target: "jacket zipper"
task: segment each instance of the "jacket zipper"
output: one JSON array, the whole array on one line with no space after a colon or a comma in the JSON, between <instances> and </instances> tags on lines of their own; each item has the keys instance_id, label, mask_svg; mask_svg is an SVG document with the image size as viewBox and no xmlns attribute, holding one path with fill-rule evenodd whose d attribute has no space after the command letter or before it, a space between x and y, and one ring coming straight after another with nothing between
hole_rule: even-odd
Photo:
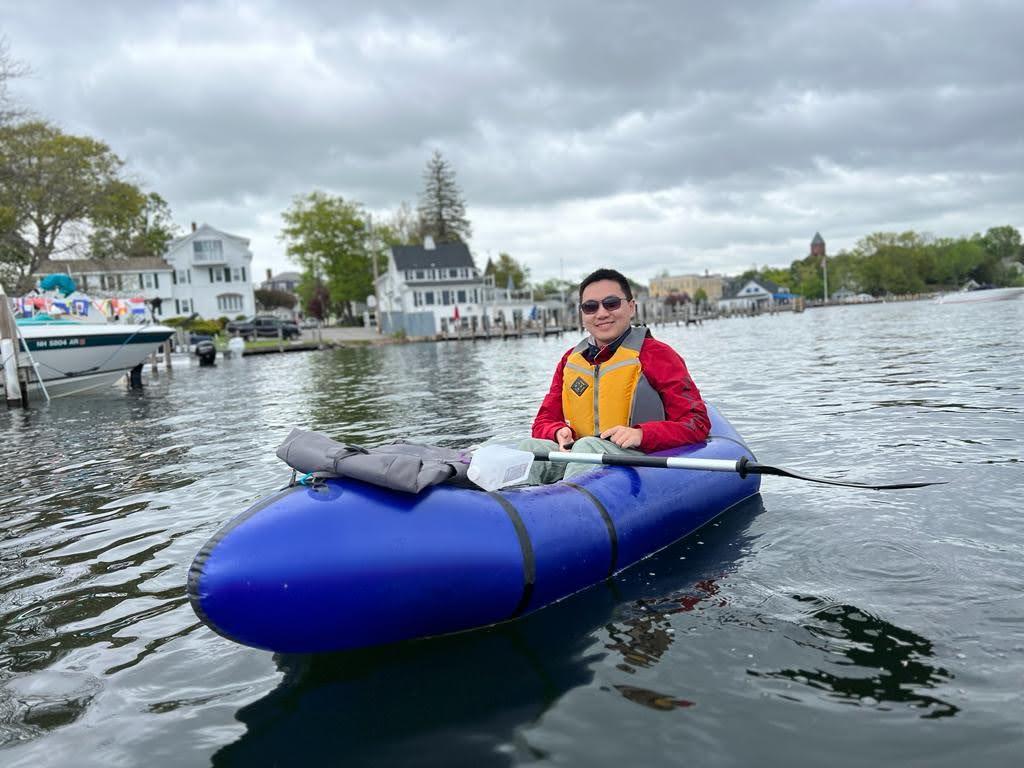
<instances>
[{"instance_id":1,"label":"jacket zipper","mask_svg":"<svg viewBox=\"0 0 1024 768\"><path fill-rule=\"evenodd\" d=\"M600 435L601 432L599 420L599 387L600 365L599 363L594 365L594 390L593 394L594 408L594 436Z\"/></svg>"}]
</instances>

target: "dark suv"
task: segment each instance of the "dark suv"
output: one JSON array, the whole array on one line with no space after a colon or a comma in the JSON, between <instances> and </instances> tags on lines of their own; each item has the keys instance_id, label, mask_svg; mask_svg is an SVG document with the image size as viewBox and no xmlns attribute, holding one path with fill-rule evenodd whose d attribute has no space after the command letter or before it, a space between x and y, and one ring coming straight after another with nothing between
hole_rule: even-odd
<instances>
[{"instance_id":1,"label":"dark suv","mask_svg":"<svg viewBox=\"0 0 1024 768\"><path fill-rule=\"evenodd\" d=\"M302 335L298 326L294 323L272 315L258 315L249 320L231 321L226 325L226 330L229 335L238 335L248 339L254 339L258 337L266 337L277 338L279 335L286 339L297 339Z\"/></svg>"}]
</instances>

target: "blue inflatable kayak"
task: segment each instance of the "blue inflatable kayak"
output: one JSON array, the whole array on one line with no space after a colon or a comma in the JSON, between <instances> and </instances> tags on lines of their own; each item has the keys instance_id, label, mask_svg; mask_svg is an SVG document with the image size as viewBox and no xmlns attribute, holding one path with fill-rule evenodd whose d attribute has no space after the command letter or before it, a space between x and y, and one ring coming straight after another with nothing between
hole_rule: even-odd
<instances>
[{"instance_id":1,"label":"blue inflatable kayak","mask_svg":"<svg viewBox=\"0 0 1024 768\"><path fill-rule=\"evenodd\" d=\"M758 492L760 476L674 469L602 466L558 484L493 492L446 485L433 486L415 496L348 479L330 479L315 489L297 484L261 501L222 528L200 551L189 570L188 593L195 612L212 629L233 641L273 651L301 653L352 649L462 631L512 619L537 610L599 582L700 528L725 510ZM658 454L720 459L755 458L733 428L711 405L712 432L708 442Z\"/></svg>"}]
</instances>

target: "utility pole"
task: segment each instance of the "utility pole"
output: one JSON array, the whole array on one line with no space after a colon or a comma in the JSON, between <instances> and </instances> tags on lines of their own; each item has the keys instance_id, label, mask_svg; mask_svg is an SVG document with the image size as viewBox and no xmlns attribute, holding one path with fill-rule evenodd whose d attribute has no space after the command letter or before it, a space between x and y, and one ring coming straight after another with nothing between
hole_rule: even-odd
<instances>
[{"instance_id":1,"label":"utility pole","mask_svg":"<svg viewBox=\"0 0 1024 768\"><path fill-rule=\"evenodd\" d=\"M368 215L368 227L370 238L370 247L372 266L373 282L375 305L374 310L377 332L381 334L380 301L378 287L379 268L377 254L374 245L372 215Z\"/></svg>"}]
</instances>

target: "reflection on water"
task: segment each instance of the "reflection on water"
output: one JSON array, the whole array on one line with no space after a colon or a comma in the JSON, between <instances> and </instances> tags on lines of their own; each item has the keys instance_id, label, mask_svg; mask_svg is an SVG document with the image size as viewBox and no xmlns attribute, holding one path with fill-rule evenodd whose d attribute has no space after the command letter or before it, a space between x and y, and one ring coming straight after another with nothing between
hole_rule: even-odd
<instances>
[{"instance_id":1,"label":"reflection on water","mask_svg":"<svg viewBox=\"0 0 1024 768\"><path fill-rule=\"evenodd\" d=\"M928 661L934 656L933 643L913 632L890 623L854 606L833 603L817 597L793 595L793 599L813 609L802 626L812 639L800 642L828 654L830 672L823 669L783 669L771 672L749 671L751 676L787 680L822 691L835 700L885 710L896 704L907 704L922 710L922 718L950 717L960 712L958 707L925 692L949 683L954 676L947 670Z\"/></svg>"}]
</instances>

